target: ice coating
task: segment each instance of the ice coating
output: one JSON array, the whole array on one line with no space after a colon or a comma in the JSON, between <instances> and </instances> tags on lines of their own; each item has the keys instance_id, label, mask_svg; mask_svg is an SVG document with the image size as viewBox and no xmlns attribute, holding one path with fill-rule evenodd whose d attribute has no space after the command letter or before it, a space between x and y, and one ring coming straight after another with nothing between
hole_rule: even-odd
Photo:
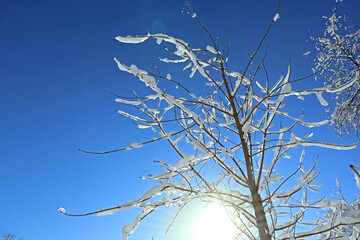
<instances>
[{"instance_id":1,"label":"ice coating","mask_svg":"<svg viewBox=\"0 0 360 240\"><path fill-rule=\"evenodd\" d=\"M279 13L276 13L273 19L274 22L276 22L280 17Z\"/></svg>"},{"instance_id":2,"label":"ice coating","mask_svg":"<svg viewBox=\"0 0 360 240\"><path fill-rule=\"evenodd\" d=\"M140 43L145 41L150 37L148 36L118 36L114 38L120 42L125 43L131 43L135 44Z\"/></svg>"},{"instance_id":3,"label":"ice coating","mask_svg":"<svg viewBox=\"0 0 360 240\"><path fill-rule=\"evenodd\" d=\"M58 211L61 212L63 214L66 212L64 208L60 207L59 206Z\"/></svg>"}]
</instances>

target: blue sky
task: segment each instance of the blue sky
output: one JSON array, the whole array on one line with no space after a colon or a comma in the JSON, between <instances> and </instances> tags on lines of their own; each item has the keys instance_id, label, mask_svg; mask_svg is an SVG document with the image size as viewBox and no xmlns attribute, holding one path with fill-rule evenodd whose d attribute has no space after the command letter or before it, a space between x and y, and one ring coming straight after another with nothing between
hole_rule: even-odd
<instances>
[{"instance_id":1,"label":"blue sky","mask_svg":"<svg viewBox=\"0 0 360 240\"><path fill-rule=\"evenodd\" d=\"M145 69L152 70L152 63L157 64L156 56L163 52L152 40L140 45L127 45L116 42L114 33L121 35L140 35L159 31L183 39L194 47L206 47L210 41L199 25L187 14L183 0L92 0L84 1L20 0L2 2L0 9L0 72L1 88L0 101L1 163L0 186L0 233L12 232L26 240L99 239L121 239L121 226L130 222L136 216L137 210L122 211L110 216L74 218L63 216L56 209L61 206L74 213L81 213L121 204L139 197L153 183L144 181L139 178L159 169L151 161L173 157L164 144L109 155L95 156L78 152L77 148L98 151L115 149L152 136L139 129L114 111L124 106L115 103L114 97L102 91L106 90L130 97L132 88L141 93L141 85L128 75L120 72L113 61L116 56L127 64L134 64ZM303 0L299 1L282 1L280 15L265 44L269 49L267 67L273 79L286 72L290 56L294 79L311 73L312 57L305 58L302 53L314 49L309 34L321 35L324 24L323 16L329 16L335 1L323 0ZM257 45L278 8L278 2L274 0L236 1L190 0L191 7L213 35L219 37L222 44L226 47L229 25L231 25L231 62L242 64L247 60L247 53L252 52ZM325 183L324 192L329 195L335 186L335 176L339 177L350 199L358 191L348 165L360 163L359 149L347 152L316 150L309 154L309 158L320 154L318 168L322 173L320 180ZM162 235L167 221L174 214L173 210L161 209L159 213L149 217L130 239L165 239ZM352 25L359 26L360 20L358 13L360 2L356 0L345 0L340 10L348 16ZM320 138L336 143L351 143L352 139L347 137L342 141L331 127L326 127ZM325 117L323 109L312 105L311 100L304 104L309 120ZM190 226L195 210L188 210L181 220ZM312 78L301 83L300 87L311 87L321 85ZM176 228L181 232L181 224Z\"/></svg>"}]
</instances>

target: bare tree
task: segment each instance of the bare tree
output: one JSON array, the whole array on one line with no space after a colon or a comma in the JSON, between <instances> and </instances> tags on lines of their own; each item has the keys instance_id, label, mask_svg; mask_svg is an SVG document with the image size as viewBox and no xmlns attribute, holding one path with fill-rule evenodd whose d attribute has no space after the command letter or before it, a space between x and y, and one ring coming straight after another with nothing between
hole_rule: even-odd
<instances>
[{"instance_id":1,"label":"bare tree","mask_svg":"<svg viewBox=\"0 0 360 240\"><path fill-rule=\"evenodd\" d=\"M316 45L316 54L314 71L319 71L325 81L326 87L337 87L342 85L345 87L340 91L338 91L335 98L336 102L331 122L339 133L355 133L359 137L360 121L360 29L354 29L347 25L345 16L338 16L336 13L337 8L335 8L331 16L327 18L326 27L322 37L314 38Z\"/></svg>"},{"instance_id":2,"label":"bare tree","mask_svg":"<svg viewBox=\"0 0 360 240\"><path fill-rule=\"evenodd\" d=\"M17 238L16 239L15 234L11 233L5 233L1 238L1 240L22 240L21 238Z\"/></svg>"},{"instance_id":3,"label":"bare tree","mask_svg":"<svg viewBox=\"0 0 360 240\"><path fill-rule=\"evenodd\" d=\"M148 34L144 36L117 36L116 40L123 43L141 43L152 38L169 53L169 58L160 58L164 63L185 64L184 70L190 70L189 78L201 82L203 87L190 91L192 85L188 82L170 74L152 73L141 69L134 65L128 66L116 58L114 59L120 70L133 75L152 91L152 95L138 96L135 92L133 97L117 97L117 102L132 106L138 110L138 116L121 110L117 112L132 120L141 130L152 130L156 137L140 143L133 143L126 147L104 152L81 151L94 154L105 154L141 147L146 144L154 144L159 141L167 141L169 145L179 156L175 164L165 161L157 161L164 169L164 173L143 177L156 181L157 185L149 190L140 198L118 206L78 215L66 213L64 208L59 208L60 213L70 216L105 215L133 207L142 208L141 212L132 223L123 228L123 240L126 240L144 218L161 206L173 206L181 209L187 204L197 199L206 202L214 202L222 205L238 230L237 239L287 239L304 238L314 235L326 234L343 226L359 226L360 218L339 215L340 207L335 200L321 199L308 202L308 190L318 192L315 180L319 173L315 169L316 161L310 169L304 169L302 165L305 154L305 147L313 146L343 150L354 149L356 144L346 146L312 140L313 133L303 133L308 128L320 127L330 121L308 122L304 121L302 112L297 116L292 116L286 112L286 99L293 96L303 100L305 95L315 94L321 104L327 104L322 96L323 92L337 92L342 90L344 86L303 90L293 90L291 77L291 65L289 64L286 74L273 81L267 73L265 63L266 51L260 56L262 44L273 25L279 18L279 13L276 13L263 37L241 72L230 70L228 56L220 51L219 45L190 8L190 13L208 34L212 44L203 49L195 49L183 40L163 34ZM296 168L287 169L283 176L280 171L275 171L281 164L286 165L295 161ZM316 217L312 210L329 210L326 216ZM302 134L296 134L295 129L302 126ZM166 92L162 84L167 84ZM214 173L218 179L213 179Z\"/></svg>"}]
</instances>

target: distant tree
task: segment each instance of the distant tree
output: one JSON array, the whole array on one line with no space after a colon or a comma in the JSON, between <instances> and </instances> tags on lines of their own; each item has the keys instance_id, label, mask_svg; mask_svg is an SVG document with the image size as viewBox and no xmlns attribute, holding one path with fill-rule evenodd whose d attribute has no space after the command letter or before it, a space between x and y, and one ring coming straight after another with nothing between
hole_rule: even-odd
<instances>
[{"instance_id":1,"label":"distant tree","mask_svg":"<svg viewBox=\"0 0 360 240\"><path fill-rule=\"evenodd\" d=\"M183 40L163 34L148 34L144 36L117 36L116 40L125 43L140 43L152 38L169 53L169 57L159 59L165 63L186 64L183 70L190 70L191 82L183 77L145 71L134 65L128 66L114 58L119 69L137 77L152 93L144 96L122 97L118 96L117 102L135 107L140 112L136 115L121 110L117 112L133 121L140 129L153 131L156 137L140 143L133 143L126 147L105 152L84 152L96 154L104 154L137 148L165 140L178 156L177 161L157 161L164 170L161 174L152 175L142 178L154 180L157 184L138 199L118 206L78 215L67 213L64 208L58 208L61 213L68 216L105 215L133 207L142 208L141 212L132 223L122 228L123 240L136 230L142 220L161 206L173 206L180 209L194 200L218 203L224 207L238 231L235 239L294 239L307 238L315 235L324 238L335 231L341 236L342 228L351 229L360 226L360 218L340 214L344 206L330 199L308 200L308 190L318 192L315 180L319 173L315 169L316 162L306 171L303 166L306 146L314 146L343 150L354 149L356 144L346 146L312 140L313 134L306 130L328 124L328 120L313 122L304 121L302 112L295 117L285 111L290 108L293 112L298 109L287 105L287 99L293 97L303 100L305 95L314 94L322 105L328 104L322 96L323 92L340 92L344 85L304 90L292 90L291 65L288 66L287 73L274 82L269 76L264 63L267 51L261 51L262 44L273 25L279 18L279 13L275 14L266 33L244 67L242 72L231 70L227 54L220 51L218 43L189 8L190 13L209 35L211 46L207 46L203 49L193 48ZM325 215L317 215L314 211L327 210ZM353 240L356 235L346 232ZM294 133L300 129L302 133ZM195 80L197 85L193 87Z\"/></svg>"},{"instance_id":2,"label":"distant tree","mask_svg":"<svg viewBox=\"0 0 360 240\"><path fill-rule=\"evenodd\" d=\"M316 54L314 71L319 71L324 80L327 87L335 87L344 86L342 90L337 92L335 99L336 105L332 114L331 122L340 134L347 133L355 133L359 138L360 122L360 29L354 29L346 24L346 20L345 16L337 16L335 8L331 16L327 18L326 27L322 37L314 37L316 44Z\"/></svg>"},{"instance_id":3,"label":"distant tree","mask_svg":"<svg viewBox=\"0 0 360 240\"><path fill-rule=\"evenodd\" d=\"M2 237L1 236L1 240L24 240L21 238L17 238L16 239L15 234L11 233L4 233Z\"/></svg>"}]
</instances>

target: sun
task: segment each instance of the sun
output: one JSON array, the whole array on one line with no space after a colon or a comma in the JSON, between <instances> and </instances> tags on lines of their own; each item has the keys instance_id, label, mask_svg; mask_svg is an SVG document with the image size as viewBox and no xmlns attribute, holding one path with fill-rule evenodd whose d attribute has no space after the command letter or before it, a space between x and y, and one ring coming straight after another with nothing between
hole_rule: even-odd
<instances>
[{"instance_id":1,"label":"sun","mask_svg":"<svg viewBox=\"0 0 360 240\"><path fill-rule=\"evenodd\" d=\"M197 223L193 234L190 239L193 240L220 240L218 239L227 240L232 240L236 232L236 228L230 219L224 207L218 204L213 203L208 205L203 213L199 218Z\"/></svg>"}]
</instances>

